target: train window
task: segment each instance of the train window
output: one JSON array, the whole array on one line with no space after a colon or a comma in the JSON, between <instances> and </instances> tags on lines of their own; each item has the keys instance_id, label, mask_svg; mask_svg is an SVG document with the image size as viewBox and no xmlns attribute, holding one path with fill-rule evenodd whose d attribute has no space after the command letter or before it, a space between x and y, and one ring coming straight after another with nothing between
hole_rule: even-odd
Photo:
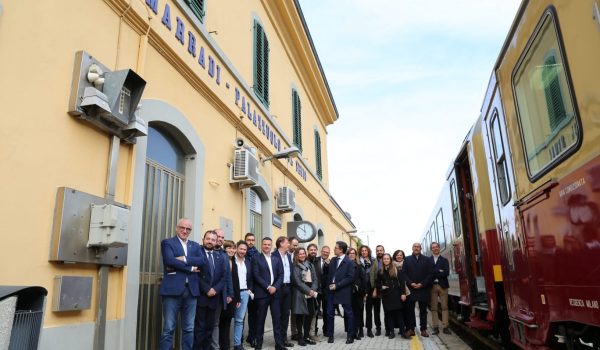
<instances>
[{"instance_id":1,"label":"train window","mask_svg":"<svg viewBox=\"0 0 600 350\"><path fill-rule=\"evenodd\" d=\"M459 237L461 233L461 229L459 212L458 199L458 195L455 181L456 180L452 179L450 185L451 202L452 208L453 219L455 235L457 237Z\"/></svg>"},{"instance_id":2,"label":"train window","mask_svg":"<svg viewBox=\"0 0 600 350\"><path fill-rule=\"evenodd\" d=\"M497 182L500 198L503 205L507 203L510 198L508 179L508 170L506 162L506 156L504 146L504 142L501 131L499 118L497 110L495 110L492 119L491 124L492 142L493 152Z\"/></svg>"},{"instance_id":3,"label":"train window","mask_svg":"<svg viewBox=\"0 0 600 350\"><path fill-rule=\"evenodd\" d=\"M571 86L568 69L562 50L561 42L558 33L553 10L548 10L540 22L535 34L530 41L513 72L513 87L529 175L534 180L540 177L544 173L575 150L580 138L580 130L575 101Z\"/></svg>"},{"instance_id":4,"label":"train window","mask_svg":"<svg viewBox=\"0 0 600 350\"><path fill-rule=\"evenodd\" d=\"M430 228L431 236L431 240L427 243L431 244L433 242L438 242L438 234L436 229L435 222L432 222Z\"/></svg>"},{"instance_id":5,"label":"train window","mask_svg":"<svg viewBox=\"0 0 600 350\"><path fill-rule=\"evenodd\" d=\"M436 217L436 221L437 227L438 237L441 250L444 250L446 247L446 241L444 225L442 209L440 209Z\"/></svg>"}]
</instances>

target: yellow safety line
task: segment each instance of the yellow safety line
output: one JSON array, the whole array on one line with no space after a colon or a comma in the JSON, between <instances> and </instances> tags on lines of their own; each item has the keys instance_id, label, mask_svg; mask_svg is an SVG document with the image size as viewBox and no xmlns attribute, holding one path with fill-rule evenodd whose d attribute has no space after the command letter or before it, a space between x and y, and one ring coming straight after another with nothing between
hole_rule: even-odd
<instances>
[{"instance_id":1,"label":"yellow safety line","mask_svg":"<svg viewBox=\"0 0 600 350\"><path fill-rule=\"evenodd\" d=\"M414 335L416 336L411 337L410 345L410 349L413 350L423 350L423 346L419 336L418 335Z\"/></svg>"}]
</instances>

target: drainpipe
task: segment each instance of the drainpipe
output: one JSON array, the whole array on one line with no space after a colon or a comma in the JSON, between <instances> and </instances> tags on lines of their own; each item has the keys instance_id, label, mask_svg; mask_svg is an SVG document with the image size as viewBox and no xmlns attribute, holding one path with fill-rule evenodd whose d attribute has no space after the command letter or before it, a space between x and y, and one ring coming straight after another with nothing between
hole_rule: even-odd
<instances>
[{"instance_id":1,"label":"drainpipe","mask_svg":"<svg viewBox=\"0 0 600 350\"><path fill-rule=\"evenodd\" d=\"M101 350L105 349L106 321L107 299L108 289L109 265L100 265L98 275L96 309L96 314L94 338L93 350ZM117 168L120 144L120 138L113 135L111 139L110 150L107 172L107 178L105 198L110 200L114 200L115 196ZM103 254L103 252L98 253Z\"/></svg>"}]
</instances>

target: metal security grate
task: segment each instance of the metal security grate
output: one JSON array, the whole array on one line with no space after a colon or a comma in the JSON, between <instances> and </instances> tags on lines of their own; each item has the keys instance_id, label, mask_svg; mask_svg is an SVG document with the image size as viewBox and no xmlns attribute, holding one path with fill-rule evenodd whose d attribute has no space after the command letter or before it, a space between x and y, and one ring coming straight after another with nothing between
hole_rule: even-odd
<instances>
[{"instance_id":1,"label":"metal security grate","mask_svg":"<svg viewBox=\"0 0 600 350\"><path fill-rule=\"evenodd\" d=\"M15 314L10 343L9 350L34 350L38 348L38 344L41 326L43 318L43 311L17 310Z\"/></svg>"}]
</instances>

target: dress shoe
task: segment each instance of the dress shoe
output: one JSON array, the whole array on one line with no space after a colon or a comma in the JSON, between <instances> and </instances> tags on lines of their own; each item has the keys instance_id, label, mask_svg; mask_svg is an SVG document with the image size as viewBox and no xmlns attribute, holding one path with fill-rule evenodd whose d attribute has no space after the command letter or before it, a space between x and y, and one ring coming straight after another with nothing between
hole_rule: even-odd
<instances>
[{"instance_id":1,"label":"dress shoe","mask_svg":"<svg viewBox=\"0 0 600 350\"><path fill-rule=\"evenodd\" d=\"M432 335L438 335L439 333L439 329L438 327L434 327L432 333Z\"/></svg>"},{"instance_id":2,"label":"dress shoe","mask_svg":"<svg viewBox=\"0 0 600 350\"><path fill-rule=\"evenodd\" d=\"M346 341L346 344L352 344L354 342L354 338L352 337L348 337Z\"/></svg>"},{"instance_id":3,"label":"dress shoe","mask_svg":"<svg viewBox=\"0 0 600 350\"><path fill-rule=\"evenodd\" d=\"M363 328L361 327L358 331L358 336L359 338L363 338L364 337Z\"/></svg>"},{"instance_id":4,"label":"dress shoe","mask_svg":"<svg viewBox=\"0 0 600 350\"><path fill-rule=\"evenodd\" d=\"M298 335L299 334L294 334L291 336L291 340L295 340L295 341L299 340Z\"/></svg>"},{"instance_id":5,"label":"dress shoe","mask_svg":"<svg viewBox=\"0 0 600 350\"><path fill-rule=\"evenodd\" d=\"M294 344L290 342L286 341L285 341L283 345L286 347L294 347Z\"/></svg>"},{"instance_id":6,"label":"dress shoe","mask_svg":"<svg viewBox=\"0 0 600 350\"><path fill-rule=\"evenodd\" d=\"M395 337L395 335L393 331L388 333L388 338L390 339L394 339Z\"/></svg>"},{"instance_id":7,"label":"dress shoe","mask_svg":"<svg viewBox=\"0 0 600 350\"><path fill-rule=\"evenodd\" d=\"M408 330L409 334L411 337L416 335L415 331L413 330L415 329L412 329Z\"/></svg>"},{"instance_id":8,"label":"dress shoe","mask_svg":"<svg viewBox=\"0 0 600 350\"><path fill-rule=\"evenodd\" d=\"M317 344L316 341L309 337L310 338L304 338L304 342L309 345L315 345Z\"/></svg>"},{"instance_id":9,"label":"dress shoe","mask_svg":"<svg viewBox=\"0 0 600 350\"><path fill-rule=\"evenodd\" d=\"M257 350L261 350L262 348L262 342L260 342L256 341L255 344L254 349Z\"/></svg>"},{"instance_id":10,"label":"dress shoe","mask_svg":"<svg viewBox=\"0 0 600 350\"><path fill-rule=\"evenodd\" d=\"M371 329L367 329L367 336L371 338L375 337L374 336L373 333Z\"/></svg>"},{"instance_id":11,"label":"dress shoe","mask_svg":"<svg viewBox=\"0 0 600 350\"><path fill-rule=\"evenodd\" d=\"M331 335L328 339L328 343L334 343L334 337L332 336Z\"/></svg>"},{"instance_id":12,"label":"dress shoe","mask_svg":"<svg viewBox=\"0 0 600 350\"><path fill-rule=\"evenodd\" d=\"M427 331L428 330L421 330L421 333L420 333L422 337L429 337L429 335Z\"/></svg>"},{"instance_id":13,"label":"dress shoe","mask_svg":"<svg viewBox=\"0 0 600 350\"><path fill-rule=\"evenodd\" d=\"M448 327L444 327L442 331L443 331L444 334L448 334L449 336L451 333L451 332Z\"/></svg>"},{"instance_id":14,"label":"dress shoe","mask_svg":"<svg viewBox=\"0 0 600 350\"><path fill-rule=\"evenodd\" d=\"M312 335L308 338L311 339L314 343L315 341L315 344L320 341L320 337L319 336L315 334L316 335Z\"/></svg>"},{"instance_id":15,"label":"dress shoe","mask_svg":"<svg viewBox=\"0 0 600 350\"><path fill-rule=\"evenodd\" d=\"M377 336L381 336L381 329L376 329L376 331L375 335Z\"/></svg>"},{"instance_id":16,"label":"dress shoe","mask_svg":"<svg viewBox=\"0 0 600 350\"><path fill-rule=\"evenodd\" d=\"M301 346L306 346L307 344L303 338L300 338L298 341L298 345Z\"/></svg>"},{"instance_id":17,"label":"dress shoe","mask_svg":"<svg viewBox=\"0 0 600 350\"><path fill-rule=\"evenodd\" d=\"M406 333L401 333L401 338L406 339L410 339L410 333L408 332L404 332Z\"/></svg>"}]
</instances>

